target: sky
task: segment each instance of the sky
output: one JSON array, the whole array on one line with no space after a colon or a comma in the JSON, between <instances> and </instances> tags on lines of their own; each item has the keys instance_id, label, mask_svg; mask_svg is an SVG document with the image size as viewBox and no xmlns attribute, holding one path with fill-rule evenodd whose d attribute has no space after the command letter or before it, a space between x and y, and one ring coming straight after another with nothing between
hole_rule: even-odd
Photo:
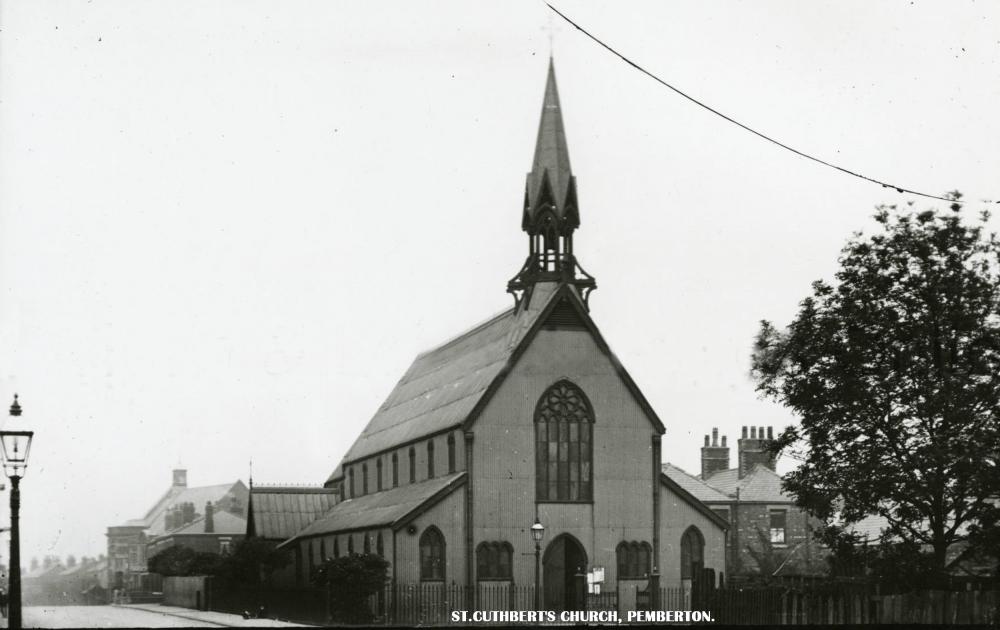
<instances>
[{"instance_id":1,"label":"sky","mask_svg":"<svg viewBox=\"0 0 1000 630\"><path fill-rule=\"evenodd\" d=\"M551 14L543 2L111 1L4 1L0 13L0 405L18 395L36 437L22 491L22 556L102 554L107 527L142 515L169 486L172 468L186 467L190 486L248 480L251 459L255 483L322 483L416 355L512 304L504 289L528 253L520 223L525 173L530 169L551 41L582 221L574 242L579 261L599 282L590 313L665 425L663 458L697 473L702 436L716 426L734 442L742 425L782 427L796 420L786 409L758 397L749 375L750 350L761 319L787 324L815 280L834 275L839 251L854 231L872 229L875 205L916 201L916 208L945 206L852 178L781 150L697 107L623 63ZM957 189L968 195L971 216L1000 194L1000 4L987 2L554 2L556 7L634 60L711 106L796 148L876 178L936 195Z\"/></svg>"}]
</instances>

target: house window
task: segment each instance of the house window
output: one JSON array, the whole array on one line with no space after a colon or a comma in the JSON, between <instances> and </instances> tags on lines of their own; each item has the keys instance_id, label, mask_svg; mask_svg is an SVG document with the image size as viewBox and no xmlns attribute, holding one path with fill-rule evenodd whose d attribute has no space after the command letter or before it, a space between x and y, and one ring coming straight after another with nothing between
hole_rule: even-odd
<instances>
[{"instance_id":1,"label":"house window","mask_svg":"<svg viewBox=\"0 0 1000 630\"><path fill-rule=\"evenodd\" d=\"M397 453L392 453L392 487L398 487L398 457Z\"/></svg>"},{"instance_id":2,"label":"house window","mask_svg":"<svg viewBox=\"0 0 1000 630\"><path fill-rule=\"evenodd\" d=\"M536 436L536 500L554 502L583 502L592 500L592 427L594 418L591 405L581 390L571 382L563 380L550 387L539 399L535 412Z\"/></svg>"},{"instance_id":3,"label":"house window","mask_svg":"<svg viewBox=\"0 0 1000 630\"><path fill-rule=\"evenodd\" d=\"M787 514L786 510L770 510L769 514L770 518L770 542L773 544L786 544L786 518Z\"/></svg>"},{"instance_id":4,"label":"house window","mask_svg":"<svg viewBox=\"0 0 1000 630\"><path fill-rule=\"evenodd\" d=\"M362 465L362 472L361 470L362 478L362 494L367 496L368 492L368 475L367 462Z\"/></svg>"},{"instance_id":5,"label":"house window","mask_svg":"<svg viewBox=\"0 0 1000 630\"><path fill-rule=\"evenodd\" d=\"M681 544L681 579L695 579L700 573L704 563L704 539L697 527L691 526L685 532L682 537Z\"/></svg>"},{"instance_id":6,"label":"house window","mask_svg":"<svg viewBox=\"0 0 1000 630\"><path fill-rule=\"evenodd\" d=\"M409 462L409 483L415 483L416 479L416 456L414 447L410 447L408 452Z\"/></svg>"},{"instance_id":7,"label":"house window","mask_svg":"<svg viewBox=\"0 0 1000 630\"><path fill-rule=\"evenodd\" d=\"M355 470L352 466L348 472L349 477L350 493L352 498L357 496L356 490L355 479Z\"/></svg>"},{"instance_id":8,"label":"house window","mask_svg":"<svg viewBox=\"0 0 1000 630\"><path fill-rule=\"evenodd\" d=\"M220 551L218 552L222 555L229 555L231 552L231 539L220 539L219 544Z\"/></svg>"},{"instance_id":9,"label":"house window","mask_svg":"<svg viewBox=\"0 0 1000 630\"><path fill-rule=\"evenodd\" d=\"M507 580L512 579L512 565L513 549L509 542L482 542L476 549L477 569L477 579L482 580Z\"/></svg>"},{"instance_id":10,"label":"house window","mask_svg":"<svg viewBox=\"0 0 1000 630\"><path fill-rule=\"evenodd\" d=\"M616 550L618 571L618 579L644 579L651 573L650 564L652 555L651 546L645 542L623 542L618 545Z\"/></svg>"},{"instance_id":11,"label":"house window","mask_svg":"<svg viewBox=\"0 0 1000 630\"><path fill-rule=\"evenodd\" d=\"M432 526L424 531L419 542L420 564L420 573L421 581L445 581L445 541L443 536L437 528Z\"/></svg>"},{"instance_id":12,"label":"house window","mask_svg":"<svg viewBox=\"0 0 1000 630\"><path fill-rule=\"evenodd\" d=\"M376 544L376 552L380 557L384 557L384 547L382 534L380 531L377 535Z\"/></svg>"},{"instance_id":13,"label":"house window","mask_svg":"<svg viewBox=\"0 0 1000 630\"><path fill-rule=\"evenodd\" d=\"M383 489L382 468L382 459L380 458L376 460L377 478L377 491L381 491Z\"/></svg>"},{"instance_id":14,"label":"house window","mask_svg":"<svg viewBox=\"0 0 1000 630\"><path fill-rule=\"evenodd\" d=\"M456 470L456 453L455 438L453 434L449 434L447 439L448 457L448 472L453 474Z\"/></svg>"},{"instance_id":15,"label":"house window","mask_svg":"<svg viewBox=\"0 0 1000 630\"><path fill-rule=\"evenodd\" d=\"M428 477L429 479L434 477L434 444L433 439L428 440L427 447L427 455L428 459L427 463L428 473Z\"/></svg>"}]
</instances>

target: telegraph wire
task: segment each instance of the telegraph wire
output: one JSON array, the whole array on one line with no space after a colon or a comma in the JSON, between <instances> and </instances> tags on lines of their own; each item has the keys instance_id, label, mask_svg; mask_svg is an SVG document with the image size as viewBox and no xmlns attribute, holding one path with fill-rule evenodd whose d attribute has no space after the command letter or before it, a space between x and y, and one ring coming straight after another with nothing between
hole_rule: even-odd
<instances>
[{"instance_id":1,"label":"telegraph wire","mask_svg":"<svg viewBox=\"0 0 1000 630\"><path fill-rule=\"evenodd\" d=\"M799 156L857 178L888 188L894 189L899 193L906 193L926 198L949 202L955 204L963 204L967 202L947 197L922 192L906 188L882 181L834 164L794 148L748 126L715 109L693 97L647 70L616 50L572 20L546 1L546 6L564 20L589 38L632 67L691 102L733 124L763 139ZM984 203L996 203L1000 205L1000 201L980 200Z\"/></svg>"}]
</instances>

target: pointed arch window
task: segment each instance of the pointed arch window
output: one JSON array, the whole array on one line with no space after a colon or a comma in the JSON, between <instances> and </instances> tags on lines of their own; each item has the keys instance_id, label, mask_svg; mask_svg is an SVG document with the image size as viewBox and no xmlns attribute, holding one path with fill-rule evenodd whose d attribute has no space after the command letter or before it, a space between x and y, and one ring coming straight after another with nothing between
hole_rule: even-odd
<instances>
[{"instance_id":1,"label":"pointed arch window","mask_svg":"<svg viewBox=\"0 0 1000 630\"><path fill-rule=\"evenodd\" d=\"M371 546L370 537L368 533L363 533L363 550L364 554L371 554Z\"/></svg>"},{"instance_id":2,"label":"pointed arch window","mask_svg":"<svg viewBox=\"0 0 1000 630\"><path fill-rule=\"evenodd\" d=\"M420 561L420 581L445 581L445 540L441 532L435 527L431 526L422 533L419 543Z\"/></svg>"},{"instance_id":3,"label":"pointed arch window","mask_svg":"<svg viewBox=\"0 0 1000 630\"><path fill-rule=\"evenodd\" d=\"M456 443L454 434L449 434L447 438L448 460L448 474L456 472Z\"/></svg>"},{"instance_id":4,"label":"pointed arch window","mask_svg":"<svg viewBox=\"0 0 1000 630\"><path fill-rule=\"evenodd\" d=\"M652 552L651 547L647 542L624 541L618 544L616 551L618 572L618 579L644 579L651 573L651 560Z\"/></svg>"},{"instance_id":5,"label":"pointed arch window","mask_svg":"<svg viewBox=\"0 0 1000 630\"><path fill-rule=\"evenodd\" d=\"M478 580L507 580L512 579L512 565L513 549L511 544L507 542L482 542L476 549L477 576Z\"/></svg>"},{"instance_id":6,"label":"pointed arch window","mask_svg":"<svg viewBox=\"0 0 1000 630\"><path fill-rule=\"evenodd\" d=\"M543 502L588 502L592 500L592 488L593 430L594 416L590 402L582 391L570 381L562 380L551 386L539 399L535 412L536 438L536 500Z\"/></svg>"},{"instance_id":7,"label":"pointed arch window","mask_svg":"<svg viewBox=\"0 0 1000 630\"><path fill-rule=\"evenodd\" d=\"M348 533L347 540L347 544L348 550L347 548L348 555L354 555L354 550L353 535Z\"/></svg>"},{"instance_id":8,"label":"pointed arch window","mask_svg":"<svg viewBox=\"0 0 1000 630\"><path fill-rule=\"evenodd\" d=\"M410 448L408 452L409 462L409 483L415 483L416 479L416 455L414 446Z\"/></svg>"},{"instance_id":9,"label":"pointed arch window","mask_svg":"<svg viewBox=\"0 0 1000 630\"><path fill-rule=\"evenodd\" d=\"M383 479L382 470L383 466L381 457L376 460L376 485L377 491L381 491L383 488Z\"/></svg>"},{"instance_id":10,"label":"pointed arch window","mask_svg":"<svg viewBox=\"0 0 1000 630\"><path fill-rule=\"evenodd\" d=\"M361 472L362 478L362 495L368 495L368 470L367 463L363 463Z\"/></svg>"},{"instance_id":11,"label":"pointed arch window","mask_svg":"<svg viewBox=\"0 0 1000 630\"><path fill-rule=\"evenodd\" d=\"M691 526L684 532L681 542L681 579L696 579L704 565L704 539L701 533L697 527Z\"/></svg>"},{"instance_id":12,"label":"pointed arch window","mask_svg":"<svg viewBox=\"0 0 1000 630\"><path fill-rule=\"evenodd\" d=\"M322 564L327 559L326 550L325 539L320 539L320 553L319 562Z\"/></svg>"},{"instance_id":13,"label":"pointed arch window","mask_svg":"<svg viewBox=\"0 0 1000 630\"><path fill-rule=\"evenodd\" d=\"M384 546L382 533L378 531L376 542L376 552L380 557L384 557Z\"/></svg>"},{"instance_id":14,"label":"pointed arch window","mask_svg":"<svg viewBox=\"0 0 1000 630\"><path fill-rule=\"evenodd\" d=\"M398 454L393 452L392 457L392 487L398 487Z\"/></svg>"},{"instance_id":15,"label":"pointed arch window","mask_svg":"<svg viewBox=\"0 0 1000 630\"><path fill-rule=\"evenodd\" d=\"M351 467L348 472L349 478L350 493L352 498L357 496L355 480L355 468Z\"/></svg>"},{"instance_id":16,"label":"pointed arch window","mask_svg":"<svg viewBox=\"0 0 1000 630\"><path fill-rule=\"evenodd\" d=\"M339 546L339 541L338 537L335 536L333 542L333 552L334 558L338 558L340 557Z\"/></svg>"},{"instance_id":17,"label":"pointed arch window","mask_svg":"<svg viewBox=\"0 0 1000 630\"><path fill-rule=\"evenodd\" d=\"M428 479L434 478L435 474L434 449L434 444L433 439L429 439L427 445L427 469Z\"/></svg>"}]
</instances>

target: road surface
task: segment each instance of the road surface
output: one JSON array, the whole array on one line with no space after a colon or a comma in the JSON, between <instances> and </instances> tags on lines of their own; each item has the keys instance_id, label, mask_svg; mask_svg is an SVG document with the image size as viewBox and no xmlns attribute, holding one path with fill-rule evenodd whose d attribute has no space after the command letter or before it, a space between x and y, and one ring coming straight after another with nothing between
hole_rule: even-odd
<instances>
[{"instance_id":1,"label":"road surface","mask_svg":"<svg viewBox=\"0 0 1000 630\"><path fill-rule=\"evenodd\" d=\"M238 616L213 612L204 612L159 605L131 606L28 606L23 609L23 627L28 628L103 628L126 627L153 628L184 627L240 627L265 625L274 627L297 625L269 620L245 620ZM0 626L6 627L5 620L0 619Z\"/></svg>"}]
</instances>

